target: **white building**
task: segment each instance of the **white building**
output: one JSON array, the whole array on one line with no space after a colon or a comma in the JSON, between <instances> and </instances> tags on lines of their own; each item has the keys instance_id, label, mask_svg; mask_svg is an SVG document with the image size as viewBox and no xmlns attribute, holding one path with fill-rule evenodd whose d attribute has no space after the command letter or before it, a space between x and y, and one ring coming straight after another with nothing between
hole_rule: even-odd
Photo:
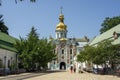
<instances>
[{"instance_id":1,"label":"white building","mask_svg":"<svg viewBox=\"0 0 120 80\"><path fill-rule=\"evenodd\" d=\"M15 38L12 37L8 35L1 32L0 33L0 70L4 69L5 70L6 70L10 69L14 64L15 66L16 60L16 49L15 49L13 44L15 43Z\"/></svg>"},{"instance_id":2,"label":"white building","mask_svg":"<svg viewBox=\"0 0 120 80\"><path fill-rule=\"evenodd\" d=\"M74 58L74 63L76 66L76 70L78 73L79 69L81 69L87 68L86 62L80 63L82 62L77 62L77 55L81 54L79 53L84 49L84 45L85 47L88 43L89 39L85 36L84 38L80 39L76 39L77 43L78 43L77 46L77 53L75 57Z\"/></svg>"}]
</instances>

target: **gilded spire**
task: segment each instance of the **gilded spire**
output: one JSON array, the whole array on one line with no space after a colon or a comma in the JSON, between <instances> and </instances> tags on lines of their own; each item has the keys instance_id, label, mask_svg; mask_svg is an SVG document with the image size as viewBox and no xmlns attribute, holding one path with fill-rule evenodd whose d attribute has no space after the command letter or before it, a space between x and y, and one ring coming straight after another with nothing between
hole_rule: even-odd
<instances>
[{"instance_id":1,"label":"gilded spire","mask_svg":"<svg viewBox=\"0 0 120 80\"><path fill-rule=\"evenodd\" d=\"M59 18L60 22L64 22L64 15L62 14L62 10L63 8L61 6L60 10L61 8L61 12Z\"/></svg>"},{"instance_id":2,"label":"gilded spire","mask_svg":"<svg viewBox=\"0 0 120 80\"><path fill-rule=\"evenodd\" d=\"M62 8L63 10L62 6L60 9L61 9L59 17L59 22L56 28L56 30L62 30L66 31L67 26L64 24L64 15L62 13Z\"/></svg>"}]
</instances>

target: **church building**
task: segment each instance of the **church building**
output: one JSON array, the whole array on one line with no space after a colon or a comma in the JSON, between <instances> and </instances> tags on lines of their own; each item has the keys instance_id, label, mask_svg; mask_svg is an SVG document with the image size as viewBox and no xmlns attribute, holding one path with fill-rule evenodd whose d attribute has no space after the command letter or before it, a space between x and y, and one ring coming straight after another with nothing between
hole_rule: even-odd
<instances>
[{"instance_id":1,"label":"church building","mask_svg":"<svg viewBox=\"0 0 120 80\"><path fill-rule=\"evenodd\" d=\"M59 16L59 22L56 27L55 31L56 35L56 38L54 39L51 37L50 36L50 40L53 44L54 45L55 45L54 53L57 55L57 59L52 61L49 66L50 69L53 70L68 70L72 65L72 67L76 67L76 64L74 64L74 57L76 56L77 52L78 41L76 41L76 38L67 38L67 34L68 30L67 29L67 25L65 25L64 20L64 15L62 14L62 10Z\"/></svg>"}]
</instances>

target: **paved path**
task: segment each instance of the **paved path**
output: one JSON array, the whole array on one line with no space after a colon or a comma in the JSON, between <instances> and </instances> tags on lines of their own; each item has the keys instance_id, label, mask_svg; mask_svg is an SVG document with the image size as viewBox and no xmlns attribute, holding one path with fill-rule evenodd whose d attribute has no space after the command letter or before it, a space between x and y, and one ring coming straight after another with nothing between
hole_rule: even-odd
<instances>
[{"instance_id":1,"label":"paved path","mask_svg":"<svg viewBox=\"0 0 120 80\"><path fill-rule=\"evenodd\" d=\"M120 80L120 77L113 76L107 75L99 75L88 73L79 73L81 74L77 73L71 73L67 71L47 71L49 72L41 73L25 73L14 75L2 76L1 75L0 80Z\"/></svg>"},{"instance_id":2,"label":"paved path","mask_svg":"<svg viewBox=\"0 0 120 80\"><path fill-rule=\"evenodd\" d=\"M9 75L4 76L0 76L0 80L22 80L27 78L39 76L47 74L48 73L23 73L19 74Z\"/></svg>"},{"instance_id":3,"label":"paved path","mask_svg":"<svg viewBox=\"0 0 120 80\"><path fill-rule=\"evenodd\" d=\"M113 76L107 75L99 75L88 73L80 73L82 74L77 73L73 73L62 71L64 72L55 72L48 74L40 76L30 78L26 79L23 80L120 80L120 77Z\"/></svg>"}]
</instances>

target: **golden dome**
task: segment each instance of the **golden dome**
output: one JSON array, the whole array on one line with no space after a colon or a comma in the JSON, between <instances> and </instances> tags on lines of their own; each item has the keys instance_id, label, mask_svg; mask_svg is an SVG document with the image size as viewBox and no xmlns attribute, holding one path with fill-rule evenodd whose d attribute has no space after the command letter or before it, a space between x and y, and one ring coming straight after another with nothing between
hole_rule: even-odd
<instances>
[{"instance_id":1,"label":"golden dome","mask_svg":"<svg viewBox=\"0 0 120 80\"><path fill-rule=\"evenodd\" d=\"M63 23L61 22L57 25L56 30L66 30L66 25Z\"/></svg>"},{"instance_id":2,"label":"golden dome","mask_svg":"<svg viewBox=\"0 0 120 80\"><path fill-rule=\"evenodd\" d=\"M64 15L61 13L59 17L60 22L58 24L56 27L56 30L66 30L67 27L64 23Z\"/></svg>"}]
</instances>

